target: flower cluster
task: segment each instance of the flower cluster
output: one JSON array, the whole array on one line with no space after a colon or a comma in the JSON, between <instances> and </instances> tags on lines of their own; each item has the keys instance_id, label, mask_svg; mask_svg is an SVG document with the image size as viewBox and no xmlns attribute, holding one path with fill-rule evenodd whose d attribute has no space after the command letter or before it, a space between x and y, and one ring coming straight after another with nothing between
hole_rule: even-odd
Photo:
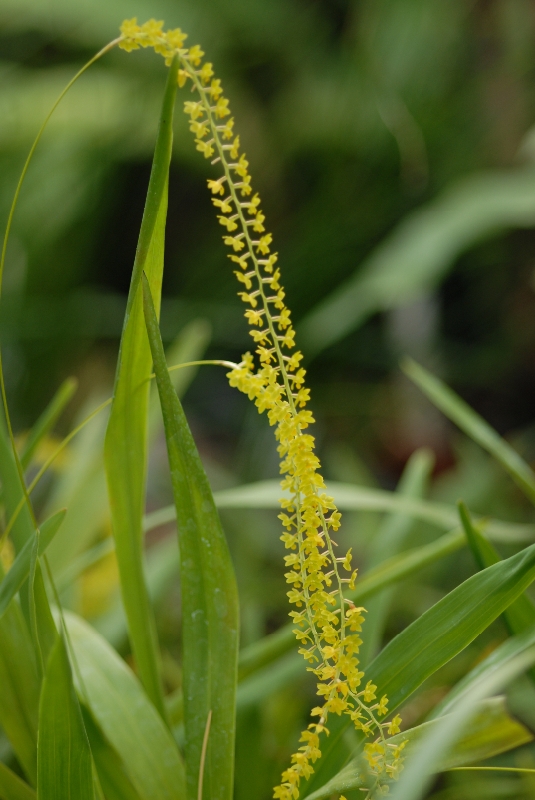
<instances>
[{"instance_id":1,"label":"flower cluster","mask_svg":"<svg viewBox=\"0 0 535 800\"><path fill-rule=\"evenodd\" d=\"M396 778L401 767L403 746L391 746L385 737L399 732L400 716L387 723L379 720L387 714L387 696L377 699L372 681L363 684L364 673L360 671L358 657L363 610L344 597L344 585L352 589L358 572L351 566L351 549L344 557L336 557L331 532L339 529L341 516L330 497L326 494L318 457L314 454L314 438L308 430L315 420L307 406L310 395L305 383L302 353L294 348L295 333L280 281L277 253L271 251L272 235L266 231L258 193L253 193L247 159L241 149L239 136L234 134L234 122L219 79L215 78L211 62L202 62L203 52L198 45L184 49L185 34L179 29L163 32L163 23L152 20L139 27L135 19L123 22L121 47L126 50L151 46L169 62L177 54L180 61L179 86L189 84L196 97L184 104L198 152L222 169L219 177L207 181L219 222L224 228L223 242L230 248L229 257L242 290L238 293L247 307L245 314L255 346L256 360L248 351L239 365L227 374L231 385L246 393L275 428L286 496L281 500L283 533L281 537L289 554L285 557L288 594L299 649L317 678L321 703L311 714L316 718L301 735L302 744L273 794L280 800L298 800L300 780L309 778L320 755L320 734L328 732L326 724L329 713L348 715L358 730L371 739L364 752L373 781L367 797L371 797L387 778Z\"/></svg>"}]
</instances>

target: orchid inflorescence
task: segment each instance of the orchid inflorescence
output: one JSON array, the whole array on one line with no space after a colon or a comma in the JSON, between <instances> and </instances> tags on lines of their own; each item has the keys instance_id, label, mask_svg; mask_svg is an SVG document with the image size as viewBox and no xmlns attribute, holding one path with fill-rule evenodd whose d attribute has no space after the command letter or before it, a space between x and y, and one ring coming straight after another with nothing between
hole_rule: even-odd
<instances>
[{"instance_id":1,"label":"orchid inflorescence","mask_svg":"<svg viewBox=\"0 0 535 800\"><path fill-rule=\"evenodd\" d=\"M358 657L363 610L344 597L344 585L353 588L358 573L351 566L351 548L344 557L336 557L331 532L339 529L341 517L331 497L326 494L318 457L314 454L314 438L307 430L315 419L307 407L311 392L306 387L302 353L294 348L295 333L280 281L277 253L271 252L272 234L266 231L258 193L253 193L247 158L242 151L220 80L214 77L212 63L202 61L204 54L200 46L183 47L187 36L179 29L164 31L162 22L151 20L140 26L135 18L122 23L119 46L127 51L150 46L170 64L175 57L179 58L178 86L189 84L197 99L184 102L198 152L222 169L220 176L207 181L220 224L225 228L224 240L239 283L257 359L249 351L228 375L230 385L247 394L274 427L286 495L281 501L282 540L290 553L285 558L289 602L297 609L290 611L301 652L319 681L317 688L322 703L311 711L316 718L301 735L302 744L273 794L279 800L298 800L300 780L309 778L320 755L320 733L329 734L326 724L329 713L348 714L357 729L372 739L363 748L368 767L368 799L387 789L385 780L396 778L402 766L402 752L405 742L393 746L385 737L399 733L401 718L397 715L388 723L379 720L387 714L387 696L376 699L376 688L370 680L363 686L364 673L360 671Z\"/></svg>"}]
</instances>

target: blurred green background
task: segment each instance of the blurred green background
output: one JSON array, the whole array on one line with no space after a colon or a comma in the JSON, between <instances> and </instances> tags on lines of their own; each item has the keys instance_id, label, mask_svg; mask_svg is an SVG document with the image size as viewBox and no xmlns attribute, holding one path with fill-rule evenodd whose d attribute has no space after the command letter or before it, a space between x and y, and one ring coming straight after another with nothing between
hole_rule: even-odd
<instances>
[{"instance_id":1,"label":"blurred green background","mask_svg":"<svg viewBox=\"0 0 535 800\"><path fill-rule=\"evenodd\" d=\"M94 52L114 37L124 17L157 18L189 32L189 44L200 42L223 82L278 251L286 290L308 364L319 447L328 478L393 489L412 451L424 445L435 453L431 497L452 502L462 495L475 511L514 520L531 519L521 496L488 457L454 430L399 372L399 356L408 353L447 381L532 462L535 457L535 8L532 0L146 0L1 0L0 11L0 220L5 223L18 175L42 119L64 84ZM152 153L166 68L151 52L111 52L79 81L56 112L38 149L24 185L9 247L0 322L9 399L17 432L28 430L65 376L76 374L81 386L57 430L64 434L86 407L109 394ZM170 191L161 329L168 345L194 320L207 357L236 359L250 346L235 283L205 185L213 171L195 150L180 107L186 96L179 95ZM198 372L183 401L215 489L278 476L277 456L265 419L227 384L223 370L209 367ZM275 629L285 620L285 588L279 563L282 554L273 513L228 512L225 519L240 583L244 644ZM293 745L310 699L300 680L262 705L252 703L241 713L237 797L264 798ZM466 552L400 592L385 635L392 635L475 568ZM168 688L173 688L178 619L177 589L173 584L159 600L160 635L168 653ZM162 437L155 437L147 505L151 510L171 502ZM378 516L348 513L344 536L364 565ZM87 616L97 616L91 599L104 579L113 584L112 568L85 582ZM465 777L439 797L479 796L474 782ZM453 681L471 662L467 654L441 681ZM420 524L412 533L413 542L426 542L430 532ZM502 796L524 796L514 777ZM249 771L256 747L263 764ZM413 722L426 712L426 704L413 710ZM105 513L93 525L106 527Z\"/></svg>"}]
</instances>

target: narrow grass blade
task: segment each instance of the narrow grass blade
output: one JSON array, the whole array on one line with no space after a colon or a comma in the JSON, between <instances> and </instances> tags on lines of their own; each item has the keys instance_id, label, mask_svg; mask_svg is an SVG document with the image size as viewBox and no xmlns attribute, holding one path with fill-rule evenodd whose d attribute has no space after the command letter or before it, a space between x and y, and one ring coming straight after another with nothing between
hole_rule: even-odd
<instances>
[{"instance_id":1,"label":"narrow grass blade","mask_svg":"<svg viewBox=\"0 0 535 800\"><path fill-rule=\"evenodd\" d=\"M387 644L366 670L366 679L377 685L377 696L387 695L389 712L393 711L402 703L432 674L465 648L503 612L535 579L535 544L519 553L474 575L448 594ZM332 763L335 758L337 743L350 722L340 718L333 718L330 727L331 734L327 741L316 773L309 782L308 790L312 792L332 776Z\"/></svg>"},{"instance_id":2,"label":"narrow grass blade","mask_svg":"<svg viewBox=\"0 0 535 800\"><path fill-rule=\"evenodd\" d=\"M26 470L30 463L36 450L41 442L54 426L57 420L67 405L77 389L78 381L72 377L65 380L59 388L49 404L43 412L31 430L24 444L20 458L22 468Z\"/></svg>"},{"instance_id":3,"label":"narrow grass blade","mask_svg":"<svg viewBox=\"0 0 535 800\"><path fill-rule=\"evenodd\" d=\"M171 734L135 676L126 664L98 633L80 618L70 613L65 613L66 624L83 685L77 687L86 699L91 713L100 730L122 761L126 774L139 796L140 800L186 800L184 769L180 755Z\"/></svg>"},{"instance_id":4,"label":"narrow grass blade","mask_svg":"<svg viewBox=\"0 0 535 800\"><path fill-rule=\"evenodd\" d=\"M510 475L531 501L535 503L535 473L514 449L503 439L469 406L460 397L441 381L411 359L407 358L402 362L402 368L405 373L442 412L470 437L494 457Z\"/></svg>"},{"instance_id":5,"label":"narrow grass blade","mask_svg":"<svg viewBox=\"0 0 535 800\"><path fill-rule=\"evenodd\" d=\"M7 574L0 584L0 619L3 615L9 604L28 576L30 570L30 566L35 537L35 533L33 539L27 542L19 553ZM39 556L43 555L56 534L64 519L66 511L62 510L45 521L40 528L39 547L38 552Z\"/></svg>"},{"instance_id":6,"label":"narrow grass blade","mask_svg":"<svg viewBox=\"0 0 535 800\"><path fill-rule=\"evenodd\" d=\"M384 562L371 570L358 580L354 590L345 592L345 596L357 604L363 602L384 589L463 547L466 543L464 533L457 529L431 543L408 551ZM239 654L239 674L241 679L267 665L295 647L294 624L287 624L274 633L244 648Z\"/></svg>"},{"instance_id":7,"label":"narrow grass blade","mask_svg":"<svg viewBox=\"0 0 535 800\"><path fill-rule=\"evenodd\" d=\"M36 800L36 793L28 784L23 781L4 764L0 761L0 797L3 800Z\"/></svg>"},{"instance_id":8,"label":"narrow grass blade","mask_svg":"<svg viewBox=\"0 0 535 800\"><path fill-rule=\"evenodd\" d=\"M347 511L352 510L375 511L379 513L396 513L405 514L433 525L444 530L450 530L458 525L458 512L455 506L407 497L393 492L331 481L327 483L327 492L332 495L338 508ZM213 493L218 508L280 508L279 498L286 495L280 488L280 483L275 480L255 483ZM485 534L496 541L513 542L532 542L535 538L535 526L531 524L515 523L485 518ZM146 528L172 520L177 516L170 506L146 516Z\"/></svg>"},{"instance_id":9,"label":"narrow grass blade","mask_svg":"<svg viewBox=\"0 0 535 800\"><path fill-rule=\"evenodd\" d=\"M94 800L92 761L91 753L78 702L72 682L71 670L65 644L62 636L58 636L57 641L49 660L41 694L39 714L38 757L38 775L37 788L39 800Z\"/></svg>"},{"instance_id":10,"label":"narrow grass blade","mask_svg":"<svg viewBox=\"0 0 535 800\"><path fill-rule=\"evenodd\" d=\"M484 569L502 560L499 554L490 542L477 530L472 521L470 513L464 503L458 502L460 516L467 539L479 569ZM504 619L511 635L517 634L530 627L535 625L535 606L526 594L521 594L504 612ZM530 674L535 678L535 674L532 670Z\"/></svg>"},{"instance_id":11,"label":"narrow grass blade","mask_svg":"<svg viewBox=\"0 0 535 800\"><path fill-rule=\"evenodd\" d=\"M145 581L143 565L143 540L142 521L144 509L147 451L147 425L151 367L151 356L145 332L140 281L143 270L147 273L159 307L163 267L168 175L172 146L172 130L173 110L177 86L177 63L175 59L169 71L152 168L133 270L120 348L113 402L105 442L105 461L113 531L120 574L121 590L128 622L130 641L141 679L149 697L161 715L165 717L155 626Z\"/></svg>"},{"instance_id":12,"label":"narrow grass blade","mask_svg":"<svg viewBox=\"0 0 535 800\"><path fill-rule=\"evenodd\" d=\"M476 710L476 716L467 726L461 738L447 754L443 755L438 764L438 771L450 769L490 758L534 740L532 733L508 714L503 696L481 701ZM325 785L308 796L308 800L324 800L337 793L359 789L365 785L366 764L361 757L356 757ZM390 745L399 745L403 740L408 741L405 753L409 753L437 728L437 721L425 723L388 739Z\"/></svg>"},{"instance_id":13,"label":"narrow grass blade","mask_svg":"<svg viewBox=\"0 0 535 800\"><path fill-rule=\"evenodd\" d=\"M143 276L144 311L162 410L179 531L180 565L183 630L183 663L185 744L189 800L196 800L202 760L203 741L207 720L211 714L211 728L204 769L205 796L215 800L231 800L233 792L233 781L239 611L237 589L227 545L208 481L179 400L170 380L148 280Z\"/></svg>"}]
</instances>

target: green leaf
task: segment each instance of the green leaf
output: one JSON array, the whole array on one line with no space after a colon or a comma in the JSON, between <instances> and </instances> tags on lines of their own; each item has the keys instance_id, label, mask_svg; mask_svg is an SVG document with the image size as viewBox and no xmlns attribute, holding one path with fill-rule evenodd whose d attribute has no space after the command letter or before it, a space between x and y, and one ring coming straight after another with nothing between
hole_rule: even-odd
<instances>
[{"instance_id":1,"label":"green leaf","mask_svg":"<svg viewBox=\"0 0 535 800\"><path fill-rule=\"evenodd\" d=\"M19 553L7 574L0 584L0 619L5 612L11 600L19 590L29 573L33 547L36 537L35 533L31 540L28 540ZM62 509L43 523L40 530L38 555L42 556L53 539L64 519L66 511Z\"/></svg>"},{"instance_id":2,"label":"green leaf","mask_svg":"<svg viewBox=\"0 0 535 800\"><path fill-rule=\"evenodd\" d=\"M437 704L430 715L431 719L450 713L457 702L470 695L473 686L483 675L490 674L519 655L535 645L535 625L519 634L508 639L495 649L484 660L480 662L466 675L461 679L439 704Z\"/></svg>"},{"instance_id":3,"label":"green leaf","mask_svg":"<svg viewBox=\"0 0 535 800\"><path fill-rule=\"evenodd\" d=\"M233 780L239 613L237 589L227 544L206 475L181 405L170 380L148 280L143 275L143 296L145 317L161 404L178 523L182 606L184 713L188 795L191 800L196 800L200 772L203 741L208 718L212 714L209 740L204 771L204 784L206 795L214 800L231 800L233 792Z\"/></svg>"},{"instance_id":4,"label":"green leaf","mask_svg":"<svg viewBox=\"0 0 535 800\"><path fill-rule=\"evenodd\" d=\"M104 793L106 800L140 800L140 796L134 788L128 776L123 762L105 738L87 710L82 707L82 714L100 784Z\"/></svg>"},{"instance_id":5,"label":"green leaf","mask_svg":"<svg viewBox=\"0 0 535 800\"><path fill-rule=\"evenodd\" d=\"M37 788L39 800L94 800L92 761L91 753L77 697L73 687L71 670L65 644L62 636L58 636L57 641L49 660L42 688L39 713L38 756L38 773Z\"/></svg>"},{"instance_id":6,"label":"green leaf","mask_svg":"<svg viewBox=\"0 0 535 800\"><path fill-rule=\"evenodd\" d=\"M3 417L0 421L0 478L2 486L2 494L5 505L5 512L7 520L13 515L24 495L14 456L5 426ZM32 539L35 533L33 522L27 505L25 502L13 526L10 536L18 554L28 540Z\"/></svg>"},{"instance_id":7,"label":"green leaf","mask_svg":"<svg viewBox=\"0 0 535 800\"><path fill-rule=\"evenodd\" d=\"M389 711L393 711L402 703L433 673L460 652L496 619L527 587L535 578L535 544L519 553L472 576L442 599L388 643L367 669L365 678L377 685L377 696L387 695ZM317 773L310 780L307 788L310 792L328 779L332 761L336 758L336 746L342 734L351 723L343 718L330 718L330 736L324 744L324 755L318 763Z\"/></svg>"},{"instance_id":8,"label":"green leaf","mask_svg":"<svg viewBox=\"0 0 535 800\"><path fill-rule=\"evenodd\" d=\"M122 594L133 652L142 682L150 698L161 715L165 717L155 626L144 575L142 522L144 510L147 457L147 428L151 365L151 356L145 332L140 281L142 272L146 271L159 306L163 268L168 176L172 147L172 122L177 83L178 64L176 58L169 71L160 120L159 129L131 281L120 347L113 401L105 442L105 461L113 531L115 539Z\"/></svg>"},{"instance_id":9,"label":"green leaf","mask_svg":"<svg viewBox=\"0 0 535 800\"><path fill-rule=\"evenodd\" d=\"M37 715L40 687L32 645L19 604L15 601L10 606L0 621L0 724L5 732L24 771L31 783L35 784L37 773Z\"/></svg>"},{"instance_id":10,"label":"green leaf","mask_svg":"<svg viewBox=\"0 0 535 800\"><path fill-rule=\"evenodd\" d=\"M465 545L465 535L460 529L444 535L432 543L412 549L385 561L359 579L354 590L345 592L346 597L356 603L363 602L394 583L410 576L419 570L454 552ZM295 647L294 624L287 624L274 633L244 648L239 654L239 667L240 679L267 665Z\"/></svg>"},{"instance_id":11,"label":"green leaf","mask_svg":"<svg viewBox=\"0 0 535 800\"><path fill-rule=\"evenodd\" d=\"M66 379L62 384L31 430L24 444L20 458L22 468L26 470L30 463L37 448L41 442L52 429L61 414L74 394L76 390L78 383L76 379L71 377Z\"/></svg>"},{"instance_id":12,"label":"green leaf","mask_svg":"<svg viewBox=\"0 0 535 800\"><path fill-rule=\"evenodd\" d=\"M172 736L137 679L127 665L98 633L80 618L70 613L65 613L66 624L82 682L77 688L79 693L87 702L92 716L105 737L122 761L128 779L142 800L186 800L184 769L180 755Z\"/></svg>"},{"instance_id":13,"label":"green leaf","mask_svg":"<svg viewBox=\"0 0 535 800\"><path fill-rule=\"evenodd\" d=\"M382 513L399 513L409 515L445 530L450 530L458 525L458 512L455 506L405 497L393 492L331 481L327 483L327 490L333 497L338 508L347 511L351 510L376 511ZM279 498L285 494L281 489L279 481L262 481L213 493L218 508L280 508ZM514 523L485 518L485 533L494 540L508 542L532 542L535 537L535 526L531 524ZM171 505L146 516L145 521L146 529L174 519L177 515Z\"/></svg>"},{"instance_id":14,"label":"green leaf","mask_svg":"<svg viewBox=\"0 0 535 800\"><path fill-rule=\"evenodd\" d=\"M386 516L371 543L367 561L368 568L376 566L385 560L386 555L393 557L403 549L403 545L414 524L414 518L409 514L396 513ZM367 612L363 628L362 643L359 655L362 670L379 651L394 589L391 587L381 592L367 603ZM396 489L396 493L403 497L418 498L425 492L434 461L432 453L427 449L415 451L409 459Z\"/></svg>"},{"instance_id":15,"label":"green leaf","mask_svg":"<svg viewBox=\"0 0 535 800\"><path fill-rule=\"evenodd\" d=\"M36 800L36 796L35 791L15 774L4 764L0 761L0 796L1 800Z\"/></svg>"},{"instance_id":16,"label":"green leaf","mask_svg":"<svg viewBox=\"0 0 535 800\"><path fill-rule=\"evenodd\" d=\"M535 663L535 645L524 652L517 655L508 662L503 664L490 674L482 674L479 679L472 684L470 695L465 697L454 705L450 714L437 720L435 728L426 734L421 743L408 757L399 781L391 793L392 800L420 800L431 782L432 776L441 769L441 763L461 736L464 729L475 714L480 701L499 690Z\"/></svg>"},{"instance_id":17,"label":"green leaf","mask_svg":"<svg viewBox=\"0 0 535 800\"><path fill-rule=\"evenodd\" d=\"M532 741L534 737L523 725L512 719L508 712L503 696L481 701L476 710L476 715L467 726L462 736L449 753L443 755L437 766L437 772L487 759ZM334 794L361 788L365 785L366 763L361 756L354 759L332 779L325 785L308 796L308 800L324 800ZM437 729L437 720L412 728L388 739L389 744L398 745L404 740L408 741L403 755L409 755L415 747L423 741Z\"/></svg>"},{"instance_id":18,"label":"green leaf","mask_svg":"<svg viewBox=\"0 0 535 800\"><path fill-rule=\"evenodd\" d=\"M484 569L502 560L500 555L493 546L474 526L468 509L464 503L458 502L460 516L467 539L479 569ZM535 606L526 594L521 594L504 612L504 619L511 635L519 633L535 624Z\"/></svg>"},{"instance_id":19,"label":"green leaf","mask_svg":"<svg viewBox=\"0 0 535 800\"><path fill-rule=\"evenodd\" d=\"M514 449L503 439L467 404L460 397L441 381L411 359L407 358L402 361L402 368L405 373L442 412L470 437L494 457L510 475L531 501L535 503L535 473Z\"/></svg>"},{"instance_id":20,"label":"green leaf","mask_svg":"<svg viewBox=\"0 0 535 800\"><path fill-rule=\"evenodd\" d=\"M398 225L358 268L356 274L339 286L310 311L298 328L298 336L308 354L317 354L363 323L371 314L408 303L436 284L463 249L501 227L523 226L532 227L535 223L535 196L533 167L526 169L496 172L471 176L450 187L440 196L405 217Z\"/></svg>"}]
</instances>

